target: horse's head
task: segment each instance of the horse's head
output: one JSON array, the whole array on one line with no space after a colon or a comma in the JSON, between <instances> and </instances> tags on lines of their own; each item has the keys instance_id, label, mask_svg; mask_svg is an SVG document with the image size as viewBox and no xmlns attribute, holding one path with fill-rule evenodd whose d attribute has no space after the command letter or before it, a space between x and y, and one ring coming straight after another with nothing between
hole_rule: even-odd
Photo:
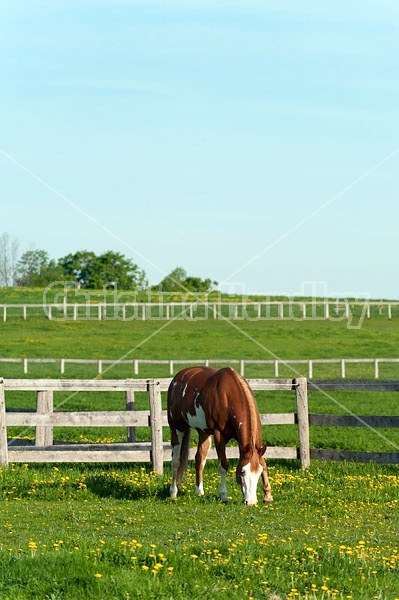
<instances>
[{"instance_id":1,"label":"horse's head","mask_svg":"<svg viewBox=\"0 0 399 600\"><path fill-rule=\"evenodd\" d=\"M262 446L261 448L253 448L248 443L242 450L236 472L236 479L242 490L243 496L243 500L246 505L252 505L257 504L257 484L264 468L264 463L263 456L266 450L266 446Z\"/></svg>"}]
</instances>

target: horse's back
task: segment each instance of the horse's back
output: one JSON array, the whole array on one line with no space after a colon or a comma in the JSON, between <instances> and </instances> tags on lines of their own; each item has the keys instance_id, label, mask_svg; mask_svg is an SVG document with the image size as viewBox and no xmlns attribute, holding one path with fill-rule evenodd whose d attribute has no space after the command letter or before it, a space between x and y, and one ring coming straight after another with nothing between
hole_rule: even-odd
<instances>
[{"instance_id":1,"label":"horse's back","mask_svg":"<svg viewBox=\"0 0 399 600\"><path fill-rule=\"evenodd\" d=\"M242 402L242 398L244 397L252 399L253 395L252 391L247 381L233 369L230 367L225 367L216 371L209 380L208 383L209 388L213 390L214 395L226 397L227 396L231 399L237 399L238 402Z\"/></svg>"},{"instance_id":2,"label":"horse's back","mask_svg":"<svg viewBox=\"0 0 399 600\"><path fill-rule=\"evenodd\" d=\"M170 387L174 387L177 383L186 383L191 380L195 380L197 385L202 386L205 382L210 377L218 371L213 368L205 366L195 366L193 367L188 367L180 371L176 374L172 380Z\"/></svg>"},{"instance_id":3,"label":"horse's back","mask_svg":"<svg viewBox=\"0 0 399 600\"><path fill-rule=\"evenodd\" d=\"M193 392L200 392L203 397L212 397L213 401L219 402L227 397L237 396L241 397L242 394L252 396L252 392L246 380L230 367L225 367L218 370L210 367L202 366L196 366L194 367L188 367L178 372L173 378L168 390L168 406L179 402L186 396L191 396Z\"/></svg>"},{"instance_id":4,"label":"horse's back","mask_svg":"<svg viewBox=\"0 0 399 600\"><path fill-rule=\"evenodd\" d=\"M168 389L168 404L179 401L187 392L188 388L192 389L201 390L212 375L216 373L216 369L208 367L203 367L188 367L178 372L173 378Z\"/></svg>"},{"instance_id":5,"label":"horse's back","mask_svg":"<svg viewBox=\"0 0 399 600\"><path fill-rule=\"evenodd\" d=\"M236 431L237 423L244 422L248 419L248 407L256 407L251 389L245 379L230 367L219 368L201 367L189 367L177 373L169 386L167 410L169 426L179 428L191 421L189 415L194 416L199 410L203 410L206 417L207 427L211 432L215 429L222 431L229 431L229 435L236 437Z\"/></svg>"}]
</instances>

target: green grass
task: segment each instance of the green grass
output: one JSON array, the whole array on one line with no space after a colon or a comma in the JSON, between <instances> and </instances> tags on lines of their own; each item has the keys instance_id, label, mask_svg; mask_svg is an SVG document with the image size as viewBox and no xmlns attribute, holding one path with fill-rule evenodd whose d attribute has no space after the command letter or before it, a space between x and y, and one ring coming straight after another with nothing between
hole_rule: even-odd
<instances>
[{"instance_id":1,"label":"green grass","mask_svg":"<svg viewBox=\"0 0 399 600\"><path fill-rule=\"evenodd\" d=\"M157 359L227 358L246 359L286 359L386 357L396 357L399 343L399 320L388 320L382 317L365 321L360 329L348 329L344 322L318 321L237 321L210 320L206 321L131 321L127 322L109 321L51 322L39 319L0 322L1 356L6 357L68 358Z\"/></svg>"},{"instance_id":2,"label":"green grass","mask_svg":"<svg viewBox=\"0 0 399 600\"><path fill-rule=\"evenodd\" d=\"M175 502L168 498L169 472L162 478L143 468L124 465L104 466L14 466L1 474L0 596L4 600L58 599L67 600L118 600L130 598L275 598L344 599L368 600L375 598L390 600L399 597L397 532L399 479L396 468L345 464L314 464L308 472L299 471L295 462L274 463L268 467L276 503L270 506L244 507L232 472L228 478L230 501L226 506L218 501L219 476L214 465L206 465L205 498L195 498L193 472L189 471L181 494Z\"/></svg>"}]
</instances>

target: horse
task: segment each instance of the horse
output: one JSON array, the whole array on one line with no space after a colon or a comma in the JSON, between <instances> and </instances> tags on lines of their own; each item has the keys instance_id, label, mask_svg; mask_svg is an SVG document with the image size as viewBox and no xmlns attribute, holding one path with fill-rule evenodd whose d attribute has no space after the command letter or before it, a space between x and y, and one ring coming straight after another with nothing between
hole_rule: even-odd
<instances>
[{"instance_id":1,"label":"horse","mask_svg":"<svg viewBox=\"0 0 399 600\"><path fill-rule=\"evenodd\" d=\"M218 458L219 472L221 477L220 494L222 503L228 501L226 478L228 467L225 448L227 443L232 439L237 440L239 447L239 460L236 471L236 479L242 490L244 504L249 505L257 504L257 486L260 476L262 476L264 496L263 501L268 503L273 501L264 457L266 446L262 445L260 417L253 393L247 381L231 368L227 367L218 370L213 368L196 366L183 369L175 375L168 389L167 412L168 421L171 432L172 458L172 483L170 487L170 496L175 499L184 474L187 470L191 428L197 429L198 435L198 445L195 458L196 472L196 494L200 496L204 495L203 480L203 471L213 435Z\"/></svg>"}]
</instances>

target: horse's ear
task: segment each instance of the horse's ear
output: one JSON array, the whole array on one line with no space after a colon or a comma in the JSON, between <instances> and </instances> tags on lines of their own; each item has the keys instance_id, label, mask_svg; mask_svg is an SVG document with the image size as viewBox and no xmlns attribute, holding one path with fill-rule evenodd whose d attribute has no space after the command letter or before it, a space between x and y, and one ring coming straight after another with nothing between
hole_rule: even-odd
<instances>
[{"instance_id":1,"label":"horse's ear","mask_svg":"<svg viewBox=\"0 0 399 600\"><path fill-rule=\"evenodd\" d=\"M259 453L259 455L262 456L265 454L267 447L268 446L264 445L260 448Z\"/></svg>"}]
</instances>

